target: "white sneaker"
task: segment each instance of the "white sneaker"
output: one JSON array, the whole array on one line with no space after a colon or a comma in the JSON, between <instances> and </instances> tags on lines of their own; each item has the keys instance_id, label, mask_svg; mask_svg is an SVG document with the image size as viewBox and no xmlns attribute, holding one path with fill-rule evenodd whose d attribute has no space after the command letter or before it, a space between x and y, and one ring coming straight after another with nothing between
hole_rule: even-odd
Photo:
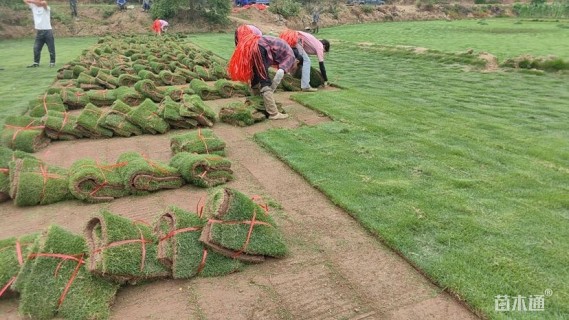
<instances>
[{"instance_id":1,"label":"white sneaker","mask_svg":"<svg viewBox=\"0 0 569 320\"><path fill-rule=\"evenodd\" d=\"M314 92L319 91L315 88L309 87L307 88L303 88L302 91L305 92Z\"/></svg>"},{"instance_id":2,"label":"white sneaker","mask_svg":"<svg viewBox=\"0 0 569 320\"><path fill-rule=\"evenodd\" d=\"M289 118L289 116L288 114L284 114L279 112L280 113L278 113L274 115L269 116L269 119L272 120L278 120L285 119Z\"/></svg>"}]
</instances>

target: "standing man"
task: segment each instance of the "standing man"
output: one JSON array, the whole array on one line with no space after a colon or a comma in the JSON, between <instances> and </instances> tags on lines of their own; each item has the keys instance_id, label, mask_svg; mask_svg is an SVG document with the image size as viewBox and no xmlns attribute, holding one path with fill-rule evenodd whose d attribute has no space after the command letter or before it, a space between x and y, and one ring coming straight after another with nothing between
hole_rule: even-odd
<instances>
[{"instance_id":1,"label":"standing man","mask_svg":"<svg viewBox=\"0 0 569 320\"><path fill-rule=\"evenodd\" d=\"M296 60L292 49L284 40L270 36L260 36L251 34L240 40L228 64L228 72L232 80L236 81L249 82L252 88L260 87L260 92L263 98L264 104L270 120L276 120L285 119L290 116L279 112L274 99L273 93L280 83L285 73L292 73L296 67ZM272 81L270 78L269 70L270 65L278 69Z\"/></svg>"},{"instance_id":2,"label":"standing man","mask_svg":"<svg viewBox=\"0 0 569 320\"><path fill-rule=\"evenodd\" d=\"M37 30L33 51L34 55L34 64L27 66L30 68L39 67L42 49L44 44L47 44L50 56L50 67L55 67L55 46L53 33L50 18L50 8L45 0L23 0L32 10L35 29Z\"/></svg>"},{"instance_id":3,"label":"standing man","mask_svg":"<svg viewBox=\"0 0 569 320\"><path fill-rule=\"evenodd\" d=\"M301 90L308 92L313 92L318 90L311 87L310 84L310 74L311 64L309 55L316 55L318 59L320 72L325 82L324 86L328 86L328 79L324 63L324 53L329 52L330 44L326 39L319 40L311 34L306 32L300 31L286 30L280 34L280 38L284 40L292 47L298 50L303 59L301 82Z\"/></svg>"},{"instance_id":4,"label":"standing man","mask_svg":"<svg viewBox=\"0 0 569 320\"><path fill-rule=\"evenodd\" d=\"M77 0L70 0L71 17L76 20L78 20L77 5Z\"/></svg>"},{"instance_id":5,"label":"standing man","mask_svg":"<svg viewBox=\"0 0 569 320\"><path fill-rule=\"evenodd\" d=\"M169 23L167 21L159 19L156 19L153 24L153 27L152 27L154 31L157 35L161 36L162 32L166 32L168 27L169 27Z\"/></svg>"}]
</instances>

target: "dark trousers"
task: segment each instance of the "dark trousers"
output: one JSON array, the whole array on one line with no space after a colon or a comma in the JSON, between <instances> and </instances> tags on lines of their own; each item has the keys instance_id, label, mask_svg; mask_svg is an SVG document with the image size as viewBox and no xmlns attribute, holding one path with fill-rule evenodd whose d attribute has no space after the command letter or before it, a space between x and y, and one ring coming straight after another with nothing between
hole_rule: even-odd
<instances>
[{"instance_id":1,"label":"dark trousers","mask_svg":"<svg viewBox=\"0 0 569 320\"><path fill-rule=\"evenodd\" d=\"M41 56L41 52L44 44L47 44L50 56L50 63L55 63L56 56L55 51L55 47L54 38L52 30L37 30L37 32L33 49L34 55L34 63L39 64Z\"/></svg>"},{"instance_id":2,"label":"dark trousers","mask_svg":"<svg viewBox=\"0 0 569 320\"><path fill-rule=\"evenodd\" d=\"M260 45L258 47L260 51L264 69L266 75L263 77L260 69L259 71L254 63L253 66L253 78L251 82L252 87L260 83L260 88L267 86L271 86L272 82L269 75L269 66L270 68L268 56L266 49Z\"/></svg>"},{"instance_id":3,"label":"dark trousers","mask_svg":"<svg viewBox=\"0 0 569 320\"><path fill-rule=\"evenodd\" d=\"M71 14L72 17L77 17L77 0L70 0L70 4Z\"/></svg>"}]
</instances>

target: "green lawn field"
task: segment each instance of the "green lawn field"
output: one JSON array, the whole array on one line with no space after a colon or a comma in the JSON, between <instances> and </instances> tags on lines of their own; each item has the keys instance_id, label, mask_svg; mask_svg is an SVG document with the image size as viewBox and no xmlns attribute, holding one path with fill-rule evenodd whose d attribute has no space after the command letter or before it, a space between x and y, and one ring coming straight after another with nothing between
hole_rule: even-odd
<instances>
[{"instance_id":1,"label":"green lawn field","mask_svg":"<svg viewBox=\"0 0 569 320\"><path fill-rule=\"evenodd\" d=\"M322 29L318 36L331 40L332 48L325 60L330 80L344 89L339 91L296 94L294 100L330 116L334 122L291 130L273 130L255 135L257 141L274 153L355 218L370 232L399 253L441 287L462 299L474 310L492 319L569 319L569 112L569 75L562 73L531 74L513 71L482 72L474 62L454 55L467 49L492 53L501 60L525 54L537 56L554 55L569 60L569 35L566 21L521 21L508 19L479 20L363 24ZM0 104L1 116L24 110L28 99L42 92L53 80L56 71L45 68L46 48L42 57L43 67L33 70L24 67L31 62L33 40L0 41L0 60L3 64L0 94L6 98ZM188 39L228 59L233 51L233 34L192 35ZM56 39L59 65L77 56L96 39ZM438 59L430 55L387 52L384 47L398 45L424 47L441 52ZM507 310L500 302L510 302Z\"/></svg>"}]
</instances>

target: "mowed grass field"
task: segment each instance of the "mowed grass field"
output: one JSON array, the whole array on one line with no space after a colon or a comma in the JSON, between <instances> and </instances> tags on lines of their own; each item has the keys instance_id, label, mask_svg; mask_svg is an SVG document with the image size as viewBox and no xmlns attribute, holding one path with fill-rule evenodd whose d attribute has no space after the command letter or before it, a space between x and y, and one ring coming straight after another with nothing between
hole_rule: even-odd
<instances>
[{"instance_id":1,"label":"mowed grass field","mask_svg":"<svg viewBox=\"0 0 569 320\"><path fill-rule=\"evenodd\" d=\"M274 130L256 135L256 139L296 170L381 240L400 253L441 287L456 295L481 314L494 319L567 319L569 315L569 131L569 74L536 75L518 72L483 72L452 57L454 53L472 49L491 53L502 59L527 54L541 56L550 54L569 59L569 30L566 22L501 20L410 22L354 25L322 29L318 36L329 39L333 45L325 63L331 81L345 88L339 91L297 94L294 98L306 106L328 114L334 122L291 130ZM0 116L22 112L30 99L43 92L55 77L56 71L46 68L47 47L42 57L42 69L25 69L31 61L32 40L0 41L1 80L0 94L8 99L0 102ZM233 34L202 34L188 38L228 59L233 51ZM59 65L76 57L96 39L56 39ZM447 59L433 59L432 55L387 53L384 46L418 46L440 51ZM509 311L497 311L496 303L509 296ZM518 302L514 310L515 300L524 302L525 311Z\"/></svg>"},{"instance_id":2,"label":"mowed grass field","mask_svg":"<svg viewBox=\"0 0 569 320\"><path fill-rule=\"evenodd\" d=\"M540 56L551 54L567 59L569 54L568 29L560 27L564 22L539 22L508 20L487 20L485 26L473 20L446 22L412 22L352 25L321 30L319 37L329 39L333 44L325 62L330 79L346 90L296 95L296 100L331 117L335 122L293 130L274 130L256 135L257 140L286 162L379 238L404 256L442 288L454 293L482 315L495 319L569 319L569 120L569 74L534 75L520 72L479 72L452 59L432 59L429 55L389 54L380 46L404 45L424 47L451 55L469 48L494 54L501 60L525 54ZM227 57L233 48L230 36L224 35L195 36L194 41ZM509 301L508 311L495 303Z\"/></svg>"}]
</instances>

